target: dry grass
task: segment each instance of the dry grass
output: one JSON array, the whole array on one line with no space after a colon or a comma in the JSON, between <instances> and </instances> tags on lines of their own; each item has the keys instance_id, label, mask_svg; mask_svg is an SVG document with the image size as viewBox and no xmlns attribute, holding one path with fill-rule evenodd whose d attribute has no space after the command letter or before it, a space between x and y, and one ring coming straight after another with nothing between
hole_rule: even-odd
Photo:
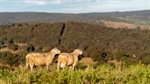
<instances>
[{"instance_id":1,"label":"dry grass","mask_svg":"<svg viewBox=\"0 0 150 84\"><path fill-rule=\"evenodd\" d=\"M97 63L98 62L94 62L91 58L87 57L82 58L79 62L80 63L81 63L86 66L93 65Z\"/></svg>"},{"instance_id":2,"label":"dry grass","mask_svg":"<svg viewBox=\"0 0 150 84\"><path fill-rule=\"evenodd\" d=\"M67 68L63 71L61 71L57 72L56 69L55 69L51 71L50 72L45 69L47 68L36 68L34 72L32 72L29 70L27 70L21 65L17 67L12 71L13 70L4 69L0 69L0 84L50 84L48 83L55 84L149 84L150 82L150 65L146 65L139 63L137 64L136 64L128 66L122 66L121 69L122 67L121 71L117 68L115 68L112 66L108 64L99 65L95 67L96 66L89 66L88 69L79 68L74 71L69 70L69 68Z\"/></svg>"}]
</instances>

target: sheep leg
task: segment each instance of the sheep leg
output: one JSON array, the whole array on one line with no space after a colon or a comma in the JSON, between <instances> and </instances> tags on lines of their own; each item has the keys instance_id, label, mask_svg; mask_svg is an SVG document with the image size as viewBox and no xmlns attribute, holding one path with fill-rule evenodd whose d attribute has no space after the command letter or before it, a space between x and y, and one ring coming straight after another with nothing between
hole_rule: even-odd
<instances>
[{"instance_id":1,"label":"sheep leg","mask_svg":"<svg viewBox=\"0 0 150 84\"><path fill-rule=\"evenodd\" d=\"M49 70L49 65L46 65L47 71Z\"/></svg>"},{"instance_id":2,"label":"sheep leg","mask_svg":"<svg viewBox=\"0 0 150 84\"><path fill-rule=\"evenodd\" d=\"M61 65L60 65L63 69L64 71L65 69L66 64L67 66L66 62L61 62Z\"/></svg>"},{"instance_id":3,"label":"sheep leg","mask_svg":"<svg viewBox=\"0 0 150 84\"><path fill-rule=\"evenodd\" d=\"M29 64L30 63L26 63L26 70L28 68Z\"/></svg>"},{"instance_id":4,"label":"sheep leg","mask_svg":"<svg viewBox=\"0 0 150 84\"><path fill-rule=\"evenodd\" d=\"M74 64L72 67L72 70L74 70Z\"/></svg>"},{"instance_id":5,"label":"sheep leg","mask_svg":"<svg viewBox=\"0 0 150 84\"><path fill-rule=\"evenodd\" d=\"M59 71L60 66L60 62L58 61L57 67L57 71Z\"/></svg>"},{"instance_id":6,"label":"sheep leg","mask_svg":"<svg viewBox=\"0 0 150 84\"><path fill-rule=\"evenodd\" d=\"M76 64L75 62L72 66L72 70L74 70Z\"/></svg>"},{"instance_id":7,"label":"sheep leg","mask_svg":"<svg viewBox=\"0 0 150 84\"><path fill-rule=\"evenodd\" d=\"M63 68L63 72L65 69L65 65Z\"/></svg>"},{"instance_id":8,"label":"sheep leg","mask_svg":"<svg viewBox=\"0 0 150 84\"><path fill-rule=\"evenodd\" d=\"M33 65L31 63L30 66L31 71L33 71Z\"/></svg>"},{"instance_id":9,"label":"sheep leg","mask_svg":"<svg viewBox=\"0 0 150 84\"><path fill-rule=\"evenodd\" d=\"M29 60L30 59L26 58L26 70L28 68L29 64Z\"/></svg>"},{"instance_id":10,"label":"sheep leg","mask_svg":"<svg viewBox=\"0 0 150 84\"><path fill-rule=\"evenodd\" d=\"M72 67L72 66L70 66L69 68L71 71Z\"/></svg>"}]
</instances>

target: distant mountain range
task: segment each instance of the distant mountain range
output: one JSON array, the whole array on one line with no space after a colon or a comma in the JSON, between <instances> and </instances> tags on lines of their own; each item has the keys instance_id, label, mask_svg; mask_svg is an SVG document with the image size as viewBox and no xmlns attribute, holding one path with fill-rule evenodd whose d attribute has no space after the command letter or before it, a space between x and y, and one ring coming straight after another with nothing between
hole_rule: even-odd
<instances>
[{"instance_id":1,"label":"distant mountain range","mask_svg":"<svg viewBox=\"0 0 150 84\"><path fill-rule=\"evenodd\" d=\"M36 23L53 22L61 22L72 21L81 22L90 23L103 24L103 22L101 20L113 21L118 22L124 22L133 24L138 25L150 25L150 10L141 10L143 11L138 11L122 12L114 12L98 13L83 13L77 14L61 13L52 13L36 12L1 12L0 15L0 24L4 24L17 23Z\"/></svg>"}]
</instances>

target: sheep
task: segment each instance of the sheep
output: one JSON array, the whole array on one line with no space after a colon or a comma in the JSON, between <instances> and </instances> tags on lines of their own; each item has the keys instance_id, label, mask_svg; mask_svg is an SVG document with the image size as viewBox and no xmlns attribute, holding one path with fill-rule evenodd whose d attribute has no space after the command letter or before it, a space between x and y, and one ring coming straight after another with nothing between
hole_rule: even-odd
<instances>
[{"instance_id":1,"label":"sheep","mask_svg":"<svg viewBox=\"0 0 150 84\"><path fill-rule=\"evenodd\" d=\"M76 49L72 52L74 53L61 53L58 57L57 72L61 66L61 69L62 67L64 71L65 66L70 66L71 69L71 66L73 71L74 69L74 68L76 65L79 59L78 60L78 56L83 54L81 50L80 49Z\"/></svg>"},{"instance_id":2,"label":"sheep","mask_svg":"<svg viewBox=\"0 0 150 84\"><path fill-rule=\"evenodd\" d=\"M33 70L33 66L44 65L48 66L47 67L47 71L49 68L49 64L51 64L52 63L54 58L56 54L60 54L60 50L56 48L53 48L50 52L46 53L30 53L26 55L26 69L30 64L30 68L32 72Z\"/></svg>"}]
</instances>

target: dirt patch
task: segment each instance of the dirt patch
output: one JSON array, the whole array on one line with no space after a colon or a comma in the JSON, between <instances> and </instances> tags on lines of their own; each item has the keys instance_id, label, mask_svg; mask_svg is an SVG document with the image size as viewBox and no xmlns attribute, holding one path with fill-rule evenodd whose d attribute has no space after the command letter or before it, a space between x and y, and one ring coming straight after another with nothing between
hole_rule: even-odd
<instances>
[{"instance_id":1,"label":"dirt patch","mask_svg":"<svg viewBox=\"0 0 150 84\"><path fill-rule=\"evenodd\" d=\"M140 30L150 30L150 25L147 25L139 27L142 29Z\"/></svg>"},{"instance_id":2,"label":"dirt patch","mask_svg":"<svg viewBox=\"0 0 150 84\"><path fill-rule=\"evenodd\" d=\"M26 46L28 45L25 43L14 43L17 45L21 47Z\"/></svg>"},{"instance_id":3,"label":"dirt patch","mask_svg":"<svg viewBox=\"0 0 150 84\"><path fill-rule=\"evenodd\" d=\"M134 29L137 27L133 24L131 24L123 22L115 22L111 21L101 20L107 27L120 28Z\"/></svg>"},{"instance_id":4,"label":"dirt patch","mask_svg":"<svg viewBox=\"0 0 150 84\"><path fill-rule=\"evenodd\" d=\"M0 48L0 52L7 52L7 51L12 53L13 54L19 53L21 51L19 50L15 50L15 51L10 49L6 47L1 49Z\"/></svg>"},{"instance_id":5,"label":"dirt patch","mask_svg":"<svg viewBox=\"0 0 150 84\"><path fill-rule=\"evenodd\" d=\"M3 68L7 68L11 69L11 66L8 64L0 63L0 67Z\"/></svg>"},{"instance_id":6,"label":"dirt patch","mask_svg":"<svg viewBox=\"0 0 150 84\"><path fill-rule=\"evenodd\" d=\"M86 66L93 65L97 63L98 62L95 62L91 59L93 58L84 57L86 58L82 58L79 62L80 63L82 63Z\"/></svg>"}]
</instances>

